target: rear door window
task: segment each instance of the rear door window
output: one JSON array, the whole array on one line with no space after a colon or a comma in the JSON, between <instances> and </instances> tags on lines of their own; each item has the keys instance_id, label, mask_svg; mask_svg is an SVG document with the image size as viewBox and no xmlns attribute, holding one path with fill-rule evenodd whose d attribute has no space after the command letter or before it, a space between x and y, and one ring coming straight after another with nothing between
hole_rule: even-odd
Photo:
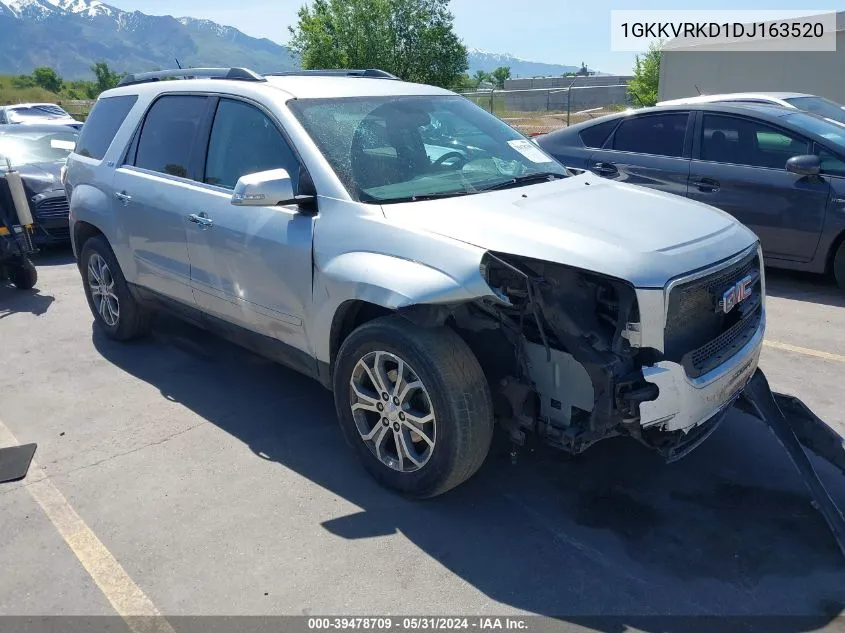
<instances>
[{"instance_id":1,"label":"rear door window","mask_svg":"<svg viewBox=\"0 0 845 633\"><path fill-rule=\"evenodd\" d=\"M689 113L672 113L658 115L638 116L632 117L621 122L614 134L613 145L613 150L671 157L682 157Z\"/></svg>"},{"instance_id":2,"label":"rear door window","mask_svg":"<svg viewBox=\"0 0 845 633\"><path fill-rule=\"evenodd\" d=\"M137 96L133 95L100 98L95 104L82 129L75 152L79 155L99 160L103 158L120 127L137 100Z\"/></svg>"},{"instance_id":3,"label":"rear door window","mask_svg":"<svg viewBox=\"0 0 845 633\"><path fill-rule=\"evenodd\" d=\"M191 160L197 147L199 131L205 115L207 104L207 96L167 95L158 99L148 111L139 137L135 163L136 167L184 178L196 178L191 172Z\"/></svg>"}]
</instances>

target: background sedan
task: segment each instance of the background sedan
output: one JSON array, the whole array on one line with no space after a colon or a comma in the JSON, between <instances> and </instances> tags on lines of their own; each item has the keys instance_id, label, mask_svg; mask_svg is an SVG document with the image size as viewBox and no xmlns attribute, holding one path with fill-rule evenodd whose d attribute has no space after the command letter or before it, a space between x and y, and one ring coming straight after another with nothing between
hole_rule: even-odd
<instances>
[{"instance_id":1,"label":"background sedan","mask_svg":"<svg viewBox=\"0 0 845 633\"><path fill-rule=\"evenodd\" d=\"M845 286L845 127L796 109L768 105L707 103L656 107L601 118L552 132L537 139L538 144L568 167L589 170L604 177L692 198L730 213L757 233L762 243L767 264L781 268L834 273L839 284Z\"/></svg>"}]
</instances>

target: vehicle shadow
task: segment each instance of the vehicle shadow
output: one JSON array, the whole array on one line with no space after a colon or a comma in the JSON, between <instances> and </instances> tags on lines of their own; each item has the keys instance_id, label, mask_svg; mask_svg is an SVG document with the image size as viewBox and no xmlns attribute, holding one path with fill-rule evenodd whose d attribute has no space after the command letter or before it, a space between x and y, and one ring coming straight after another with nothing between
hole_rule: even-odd
<instances>
[{"instance_id":1,"label":"vehicle shadow","mask_svg":"<svg viewBox=\"0 0 845 633\"><path fill-rule=\"evenodd\" d=\"M19 313L28 313L38 316L45 314L56 298L51 295L42 294L38 288L27 290L16 289L9 281L0 280L0 319Z\"/></svg>"},{"instance_id":2,"label":"vehicle shadow","mask_svg":"<svg viewBox=\"0 0 845 633\"><path fill-rule=\"evenodd\" d=\"M838 287L832 277L802 272L766 268L766 293L770 296L838 307L845 307L845 291Z\"/></svg>"},{"instance_id":3,"label":"vehicle shadow","mask_svg":"<svg viewBox=\"0 0 845 633\"><path fill-rule=\"evenodd\" d=\"M845 609L845 564L835 542L782 449L762 425L738 414L732 415L704 445L686 459L667 467L655 454L628 440L608 440L572 460L539 444L525 447L514 466L500 437L479 474L450 493L428 501L408 501L381 488L360 468L338 429L331 394L315 382L188 325L163 316L151 337L128 346L109 341L94 328L93 342L99 353L114 365L157 388L163 397L179 403L249 446L258 459L274 460L363 510L321 522L322 528L350 541L400 532L430 557L498 603L610 633L635 628L655 632L712 630L700 616L755 616L742 619L741 631L808 631L828 624ZM845 504L845 487L840 478L830 487L836 499ZM719 630L733 630L728 619L719 619Z\"/></svg>"}]
</instances>

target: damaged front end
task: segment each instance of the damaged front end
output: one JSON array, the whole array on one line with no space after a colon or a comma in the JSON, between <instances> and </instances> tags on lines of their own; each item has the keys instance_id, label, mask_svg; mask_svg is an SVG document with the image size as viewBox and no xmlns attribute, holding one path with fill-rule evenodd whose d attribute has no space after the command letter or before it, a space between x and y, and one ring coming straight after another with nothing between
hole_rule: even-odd
<instances>
[{"instance_id":1,"label":"damaged front end","mask_svg":"<svg viewBox=\"0 0 845 633\"><path fill-rule=\"evenodd\" d=\"M487 253L482 262L482 274L497 298L463 305L453 312L454 324L476 353L493 386L497 415L517 445L523 443L525 430L533 432L552 445L577 454L601 439L624 434L649 444L640 427L640 404L658 399L659 387L645 379L642 368L659 361L660 352L639 345L640 316L634 287L627 282L557 264L523 257Z\"/></svg>"}]
</instances>

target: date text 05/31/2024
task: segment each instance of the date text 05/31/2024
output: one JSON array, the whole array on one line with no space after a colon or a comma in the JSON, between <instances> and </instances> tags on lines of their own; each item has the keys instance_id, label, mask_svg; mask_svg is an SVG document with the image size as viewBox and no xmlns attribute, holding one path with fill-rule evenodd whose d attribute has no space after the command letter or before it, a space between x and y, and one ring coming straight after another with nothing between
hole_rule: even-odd
<instances>
[{"instance_id":1,"label":"date text 05/31/2024","mask_svg":"<svg viewBox=\"0 0 845 633\"><path fill-rule=\"evenodd\" d=\"M528 629L526 619L511 617L500 617L478 616L475 617L308 617L307 629L312 630L336 630L341 629L385 631L394 630L400 631L415 630L474 630L483 631L506 630L520 630L524 631Z\"/></svg>"}]
</instances>

